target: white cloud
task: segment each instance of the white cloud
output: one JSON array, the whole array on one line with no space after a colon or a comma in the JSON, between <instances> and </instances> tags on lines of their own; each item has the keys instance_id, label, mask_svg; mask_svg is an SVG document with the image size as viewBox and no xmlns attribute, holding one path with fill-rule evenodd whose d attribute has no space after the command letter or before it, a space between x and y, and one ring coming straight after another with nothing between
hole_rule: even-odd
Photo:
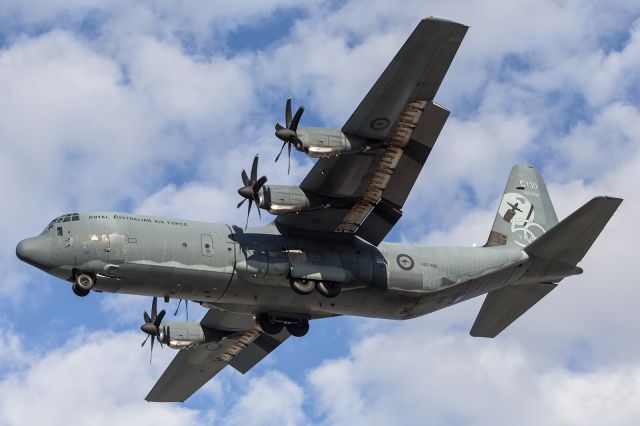
<instances>
[{"instance_id":1,"label":"white cloud","mask_svg":"<svg viewBox=\"0 0 640 426\"><path fill-rule=\"evenodd\" d=\"M90 333L80 330L73 330L73 336L61 346L46 353L36 353L25 349L19 337L3 328L0 332L7 350L0 350L0 358L6 370L0 376L0 409L3 425L43 424L124 424L128 425L177 424L217 424L288 425L301 424L304 417L302 406L304 394L300 387L281 373L269 372L260 377L252 379L238 390L230 388L225 381L227 375L222 374L200 391L199 396L208 402L203 410L190 409L188 404L149 403L143 400L176 351L155 347L153 365L148 364L149 344L140 349L141 333L115 333L106 329ZM233 398L228 412L222 410L226 398Z\"/></svg>"},{"instance_id":2,"label":"white cloud","mask_svg":"<svg viewBox=\"0 0 640 426\"><path fill-rule=\"evenodd\" d=\"M3 424L10 425L37 424L114 424L193 424L199 421L198 412L180 405L164 404L150 404L144 401L144 397L161 372L160 365L166 364L170 351L155 351L154 366L147 365L148 349L142 350L140 346L140 335L132 333L117 334L105 330L89 334L80 332L63 346L30 361L28 367L9 374L0 379L0 410Z\"/></svg>"},{"instance_id":3,"label":"white cloud","mask_svg":"<svg viewBox=\"0 0 640 426\"><path fill-rule=\"evenodd\" d=\"M230 426L237 425L293 425L304 424L305 417L302 407L304 393L302 388L283 374L275 372L268 372L263 376L248 381L247 392L235 401L224 418L219 419L221 424Z\"/></svg>"},{"instance_id":4,"label":"white cloud","mask_svg":"<svg viewBox=\"0 0 640 426\"><path fill-rule=\"evenodd\" d=\"M355 343L348 357L327 362L310 373L309 378L314 398L324 416L324 424L376 425L391 424L422 424L426 421L436 424L602 424L631 424L640 412L636 402L640 394L640 368L634 364L599 369L589 372L574 372L558 367L539 367L526 349L507 340L477 340L457 332L430 336L429 319L419 319L387 332L378 332Z\"/></svg>"},{"instance_id":5,"label":"white cloud","mask_svg":"<svg viewBox=\"0 0 640 426\"><path fill-rule=\"evenodd\" d=\"M19 334L16 333L9 321L3 320L0 323L0 338L3 343L0 347L0 378L4 375L6 369L14 369L19 368L30 362L32 358L29 353L25 350L23 343Z\"/></svg>"}]
</instances>

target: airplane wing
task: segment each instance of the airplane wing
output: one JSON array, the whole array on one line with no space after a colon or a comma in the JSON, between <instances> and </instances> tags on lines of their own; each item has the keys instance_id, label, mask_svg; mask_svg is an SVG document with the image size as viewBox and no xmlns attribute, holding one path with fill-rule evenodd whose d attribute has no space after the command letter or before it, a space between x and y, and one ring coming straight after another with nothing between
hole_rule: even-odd
<instances>
[{"instance_id":1,"label":"airplane wing","mask_svg":"<svg viewBox=\"0 0 640 426\"><path fill-rule=\"evenodd\" d=\"M330 200L328 208L301 212L294 215L282 215L275 220L283 233L293 230L295 234L307 232L343 232L355 234L375 245L380 243L402 215L402 208L449 114L447 110L432 101L468 28L461 24L438 18L429 18L422 20L342 129L345 134L366 138L373 148L359 153L319 159L299 187L309 196Z\"/></svg>"},{"instance_id":2,"label":"airplane wing","mask_svg":"<svg viewBox=\"0 0 640 426\"><path fill-rule=\"evenodd\" d=\"M210 309L201 322L203 326L230 334L218 342L205 343L194 348L180 350L145 399L151 402L183 402L229 364L243 374L248 371L289 337L286 329L274 336L263 333L255 324L251 315L227 312L216 309Z\"/></svg>"}]
</instances>

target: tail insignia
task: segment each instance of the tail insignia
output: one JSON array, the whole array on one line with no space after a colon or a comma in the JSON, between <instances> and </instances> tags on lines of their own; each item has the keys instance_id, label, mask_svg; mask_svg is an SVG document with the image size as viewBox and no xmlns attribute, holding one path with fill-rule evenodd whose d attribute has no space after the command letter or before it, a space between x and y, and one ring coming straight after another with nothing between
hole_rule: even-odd
<instances>
[{"instance_id":1,"label":"tail insignia","mask_svg":"<svg viewBox=\"0 0 640 426\"><path fill-rule=\"evenodd\" d=\"M511 228L511 232L514 236L514 242L523 248L547 231L541 225L535 222L535 213L534 204L529 201L526 197L518 193L509 192L504 194L499 209L498 214L504 221L509 223Z\"/></svg>"}]
</instances>

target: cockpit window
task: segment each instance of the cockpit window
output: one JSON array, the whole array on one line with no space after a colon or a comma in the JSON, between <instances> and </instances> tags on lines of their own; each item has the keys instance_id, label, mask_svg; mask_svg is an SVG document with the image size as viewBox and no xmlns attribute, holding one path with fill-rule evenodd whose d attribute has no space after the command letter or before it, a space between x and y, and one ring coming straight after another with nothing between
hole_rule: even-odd
<instances>
[{"instance_id":1,"label":"cockpit window","mask_svg":"<svg viewBox=\"0 0 640 426\"><path fill-rule=\"evenodd\" d=\"M72 221L79 221L80 217L78 213L72 213L70 214L66 214L58 217L52 220L47 226L44 230L43 232L47 232L53 228L54 224Z\"/></svg>"}]
</instances>

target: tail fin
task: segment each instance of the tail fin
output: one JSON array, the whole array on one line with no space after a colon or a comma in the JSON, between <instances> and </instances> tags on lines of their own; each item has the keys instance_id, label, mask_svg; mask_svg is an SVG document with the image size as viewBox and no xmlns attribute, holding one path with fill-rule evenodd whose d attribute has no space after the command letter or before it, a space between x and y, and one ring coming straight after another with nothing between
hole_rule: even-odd
<instances>
[{"instance_id":1,"label":"tail fin","mask_svg":"<svg viewBox=\"0 0 640 426\"><path fill-rule=\"evenodd\" d=\"M544 181L536 169L529 165L521 164L513 167L496 215L492 229L485 247L504 245L519 248L524 248L559 222L557 218Z\"/></svg>"},{"instance_id":2,"label":"tail fin","mask_svg":"<svg viewBox=\"0 0 640 426\"><path fill-rule=\"evenodd\" d=\"M576 266L585 255L621 203L623 199L603 196L593 199L574 212L524 249L532 257L524 276L520 277L520 282L489 292L469 334L476 337L494 337L502 331L550 292L563 277L581 273L582 269Z\"/></svg>"}]
</instances>

